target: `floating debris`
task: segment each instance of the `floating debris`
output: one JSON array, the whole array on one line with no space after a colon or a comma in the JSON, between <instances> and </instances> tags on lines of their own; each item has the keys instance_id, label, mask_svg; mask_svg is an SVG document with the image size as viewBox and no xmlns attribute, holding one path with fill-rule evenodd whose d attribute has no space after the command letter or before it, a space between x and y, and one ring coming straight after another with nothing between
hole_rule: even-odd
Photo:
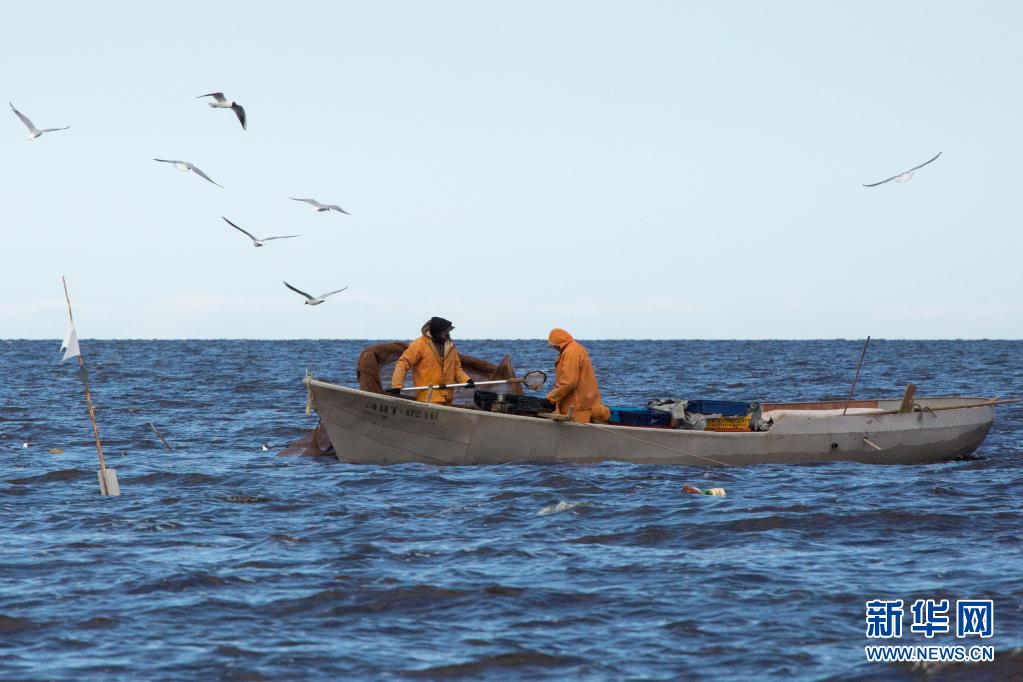
<instances>
[{"instance_id":1,"label":"floating debris","mask_svg":"<svg viewBox=\"0 0 1023 682\"><path fill-rule=\"evenodd\" d=\"M49 455L50 454L63 454L65 450L58 448L52 448L48 450Z\"/></svg>"},{"instance_id":2,"label":"floating debris","mask_svg":"<svg viewBox=\"0 0 1023 682\"><path fill-rule=\"evenodd\" d=\"M719 488L700 489L689 485L684 485L681 492L689 494L706 495L720 497L725 497L726 495L725 489Z\"/></svg>"}]
</instances>

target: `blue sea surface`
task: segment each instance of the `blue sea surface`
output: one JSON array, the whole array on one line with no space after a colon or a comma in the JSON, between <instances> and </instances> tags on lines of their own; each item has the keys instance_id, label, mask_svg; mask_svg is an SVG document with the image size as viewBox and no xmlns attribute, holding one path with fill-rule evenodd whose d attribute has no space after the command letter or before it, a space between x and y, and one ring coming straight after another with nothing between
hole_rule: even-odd
<instances>
[{"instance_id":1,"label":"blue sea surface","mask_svg":"<svg viewBox=\"0 0 1023 682\"><path fill-rule=\"evenodd\" d=\"M59 363L58 341L0 341L0 675L7 679L637 679L1008 679L1018 675L1023 643L1023 412L1017 404L999 407L995 426L974 459L926 466L874 466L846 463L715 468L642 466L625 464L467 467L346 465L329 458L277 455L284 446L308 432L318 420L305 416L304 372L352 386L361 341L83 341L107 463L117 470L122 496L99 497L96 454L75 362ZM798 400L847 395L862 343L858 341L588 341L607 404L642 405L650 397ZM1023 392L1023 341L875 341L870 344L856 396L899 397L907 382L917 383L920 395L1020 396ZM908 633L914 599L994 599L994 637L983 641L940 634L927 643L992 644L996 663L923 669L865 661L865 600L903 599L907 608L902 643L925 641ZM541 341L459 341L460 351L495 361L510 353L518 369L553 369L554 353ZM726 488L725 498L681 494L685 485ZM174 449L165 450L148 424L157 427Z\"/></svg>"}]
</instances>

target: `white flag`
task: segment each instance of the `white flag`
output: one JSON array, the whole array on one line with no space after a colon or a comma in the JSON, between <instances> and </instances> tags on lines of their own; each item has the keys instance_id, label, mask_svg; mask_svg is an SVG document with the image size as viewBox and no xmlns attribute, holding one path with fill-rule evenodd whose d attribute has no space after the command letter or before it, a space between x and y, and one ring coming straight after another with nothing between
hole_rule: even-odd
<instances>
[{"instance_id":1,"label":"white flag","mask_svg":"<svg viewBox=\"0 0 1023 682\"><path fill-rule=\"evenodd\" d=\"M62 344L61 350L65 352L61 362L63 362L71 358L76 357L81 355L76 331L72 325L69 329L65 339Z\"/></svg>"}]
</instances>

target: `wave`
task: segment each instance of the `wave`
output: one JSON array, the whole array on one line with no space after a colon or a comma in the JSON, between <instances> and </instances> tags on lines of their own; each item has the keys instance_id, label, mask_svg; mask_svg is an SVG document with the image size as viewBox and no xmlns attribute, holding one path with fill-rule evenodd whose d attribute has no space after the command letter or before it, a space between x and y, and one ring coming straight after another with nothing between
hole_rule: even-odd
<instances>
[{"instance_id":1,"label":"wave","mask_svg":"<svg viewBox=\"0 0 1023 682\"><path fill-rule=\"evenodd\" d=\"M522 676L529 669L537 669L547 677L552 669L581 666L587 664L586 659L567 655L554 655L531 650L521 650L513 652L491 655L463 663L442 665L424 669L405 670L404 674L410 677L465 678L480 678L486 675L501 672L506 675Z\"/></svg>"},{"instance_id":2,"label":"wave","mask_svg":"<svg viewBox=\"0 0 1023 682\"><path fill-rule=\"evenodd\" d=\"M126 479L122 484L122 488L126 483L137 484L164 483L181 483L187 485L198 485L221 482L225 479L223 477L193 472L184 473L178 472L156 472Z\"/></svg>"},{"instance_id":3,"label":"wave","mask_svg":"<svg viewBox=\"0 0 1023 682\"><path fill-rule=\"evenodd\" d=\"M271 502L272 498L262 497L257 497L242 495L233 495L223 498L226 502L238 504L253 504Z\"/></svg>"},{"instance_id":4,"label":"wave","mask_svg":"<svg viewBox=\"0 0 1023 682\"><path fill-rule=\"evenodd\" d=\"M586 503L560 501L555 504L548 505L544 507L537 512L538 515L546 515L564 512L585 504Z\"/></svg>"},{"instance_id":5,"label":"wave","mask_svg":"<svg viewBox=\"0 0 1023 682\"><path fill-rule=\"evenodd\" d=\"M8 616L4 614L0 613L0 633L8 634L14 634L31 630L43 627L43 625L29 619L25 618Z\"/></svg>"},{"instance_id":6,"label":"wave","mask_svg":"<svg viewBox=\"0 0 1023 682\"><path fill-rule=\"evenodd\" d=\"M65 469L27 477L14 479L7 479L6 482L15 485L29 485L39 483L59 482L75 480L85 476L94 477L96 474L92 471L73 468L71 469Z\"/></svg>"},{"instance_id":7,"label":"wave","mask_svg":"<svg viewBox=\"0 0 1023 682\"><path fill-rule=\"evenodd\" d=\"M130 586L125 592L129 594L148 594L158 592L182 592L197 588L220 588L235 584L240 584L245 582L237 578L224 578L215 574L202 571L198 571L193 573L174 575Z\"/></svg>"}]
</instances>

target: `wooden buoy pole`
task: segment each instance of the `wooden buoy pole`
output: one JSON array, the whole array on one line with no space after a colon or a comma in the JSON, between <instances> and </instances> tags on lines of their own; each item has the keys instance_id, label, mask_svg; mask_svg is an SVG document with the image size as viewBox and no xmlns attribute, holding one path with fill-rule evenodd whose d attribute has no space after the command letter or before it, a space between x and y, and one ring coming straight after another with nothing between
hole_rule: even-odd
<instances>
[{"instance_id":1,"label":"wooden buoy pole","mask_svg":"<svg viewBox=\"0 0 1023 682\"><path fill-rule=\"evenodd\" d=\"M106 468L101 441L91 399L91 394L83 357L79 351L77 358L79 365L90 419L94 433L100 467L99 474L100 490L102 495L118 496L120 492L115 470ZM62 281L71 324L74 328L73 314L67 287L66 280L62 275Z\"/></svg>"},{"instance_id":2,"label":"wooden buoy pole","mask_svg":"<svg viewBox=\"0 0 1023 682\"><path fill-rule=\"evenodd\" d=\"M857 368L843 412L843 417L846 413L859 377L866 351L870 341L870 336L868 335L864 344Z\"/></svg>"}]
</instances>

